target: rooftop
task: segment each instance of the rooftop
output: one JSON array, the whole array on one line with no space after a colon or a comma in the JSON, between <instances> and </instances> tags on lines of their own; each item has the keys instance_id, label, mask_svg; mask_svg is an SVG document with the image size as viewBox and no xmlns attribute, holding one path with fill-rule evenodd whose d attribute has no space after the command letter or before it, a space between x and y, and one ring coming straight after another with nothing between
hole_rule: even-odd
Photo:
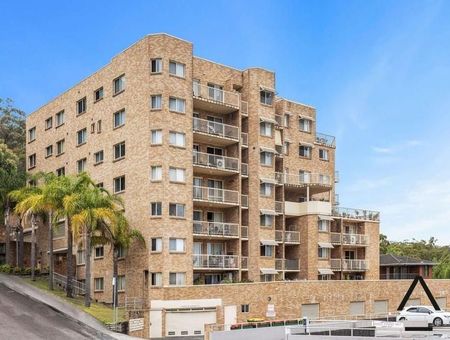
<instances>
[{"instance_id":1,"label":"rooftop","mask_svg":"<svg viewBox=\"0 0 450 340\"><path fill-rule=\"evenodd\" d=\"M428 260L423 260L406 256L403 256L391 254L381 254L380 257L380 266L390 266L394 265L405 266L412 265L434 265L437 264L433 262Z\"/></svg>"}]
</instances>

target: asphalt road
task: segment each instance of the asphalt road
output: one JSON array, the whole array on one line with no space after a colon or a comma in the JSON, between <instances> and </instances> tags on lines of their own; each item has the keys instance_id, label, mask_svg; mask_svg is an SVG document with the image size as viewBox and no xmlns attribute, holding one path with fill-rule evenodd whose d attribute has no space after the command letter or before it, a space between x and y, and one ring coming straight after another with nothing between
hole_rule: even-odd
<instances>
[{"instance_id":1,"label":"asphalt road","mask_svg":"<svg viewBox=\"0 0 450 340\"><path fill-rule=\"evenodd\" d=\"M63 314L41 303L35 301L12 290L0 283L0 340L32 340L36 339L67 340L75 339L79 340L84 339L112 339L108 336L99 334L94 330L67 317Z\"/></svg>"}]
</instances>

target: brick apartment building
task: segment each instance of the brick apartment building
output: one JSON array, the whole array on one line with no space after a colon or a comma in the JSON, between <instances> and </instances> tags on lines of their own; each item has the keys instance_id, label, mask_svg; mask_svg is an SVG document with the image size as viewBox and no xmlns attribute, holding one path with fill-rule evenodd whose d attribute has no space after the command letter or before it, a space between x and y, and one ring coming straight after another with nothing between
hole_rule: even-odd
<instances>
[{"instance_id":1,"label":"brick apartment building","mask_svg":"<svg viewBox=\"0 0 450 340\"><path fill-rule=\"evenodd\" d=\"M145 235L147 247L133 246L123 257L119 270L119 289L129 296L148 298L154 288L176 285L216 284L221 282L338 279L379 279L379 213L365 210L340 208L336 199L335 138L317 132L315 108L279 97L276 92L275 73L261 68L240 70L193 56L193 44L162 33L145 37L113 58L110 63L34 112L27 119L27 149L28 169L31 173L42 171L69 174L85 171L101 185L124 199L128 220ZM111 302L112 255L107 246L94 248L92 258L94 299ZM62 221L55 230L54 243L57 271L65 274L66 232ZM48 262L45 227L38 230L38 259L43 266ZM84 279L84 250L75 248L77 280Z\"/></svg>"}]
</instances>

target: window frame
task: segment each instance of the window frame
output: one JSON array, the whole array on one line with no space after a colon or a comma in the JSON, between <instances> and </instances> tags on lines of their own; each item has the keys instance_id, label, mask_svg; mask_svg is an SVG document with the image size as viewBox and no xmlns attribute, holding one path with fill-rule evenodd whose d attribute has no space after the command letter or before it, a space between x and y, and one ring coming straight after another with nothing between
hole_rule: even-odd
<instances>
[{"instance_id":1,"label":"window frame","mask_svg":"<svg viewBox=\"0 0 450 340\"><path fill-rule=\"evenodd\" d=\"M162 237L152 237L150 240L150 249L151 253L161 253L163 250L163 241Z\"/></svg>"},{"instance_id":2,"label":"window frame","mask_svg":"<svg viewBox=\"0 0 450 340\"><path fill-rule=\"evenodd\" d=\"M169 237L169 253L185 253L186 251L186 239L182 238ZM172 247L174 243L172 242L175 242L175 248L172 248ZM181 245L181 248L178 247Z\"/></svg>"},{"instance_id":3,"label":"window frame","mask_svg":"<svg viewBox=\"0 0 450 340\"><path fill-rule=\"evenodd\" d=\"M184 114L186 113L186 100L183 98L171 96L169 96L169 111L172 112ZM171 102L172 104L175 100L175 108L171 107ZM182 102L182 110L180 110L180 105Z\"/></svg>"},{"instance_id":4,"label":"window frame","mask_svg":"<svg viewBox=\"0 0 450 340\"><path fill-rule=\"evenodd\" d=\"M151 167L150 176L150 180L153 182L158 182L162 181L163 175L162 165L152 165Z\"/></svg>"},{"instance_id":5,"label":"window frame","mask_svg":"<svg viewBox=\"0 0 450 340\"><path fill-rule=\"evenodd\" d=\"M87 162L87 158L85 156L84 158L77 160L77 173L79 174L86 171Z\"/></svg>"},{"instance_id":6,"label":"window frame","mask_svg":"<svg viewBox=\"0 0 450 340\"><path fill-rule=\"evenodd\" d=\"M163 134L162 129L154 129L152 130L151 131L151 145L162 145L163 143ZM154 136L159 137L160 138L155 138L159 140L155 142L154 140ZM159 132L159 136L158 134Z\"/></svg>"},{"instance_id":7,"label":"window frame","mask_svg":"<svg viewBox=\"0 0 450 340\"><path fill-rule=\"evenodd\" d=\"M53 156L53 144L49 145L45 148L45 158L49 158L49 157ZM50 154L49 152L50 149Z\"/></svg>"},{"instance_id":8,"label":"window frame","mask_svg":"<svg viewBox=\"0 0 450 340\"><path fill-rule=\"evenodd\" d=\"M161 74L163 71L163 59L161 58L152 58L150 64L150 70L151 74L155 75L156 74ZM153 70L154 62L157 70Z\"/></svg>"},{"instance_id":9,"label":"window frame","mask_svg":"<svg viewBox=\"0 0 450 340\"><path fill-rule=\"evenodd\" d=\"M87 109L87 100L86 96L77 101L76 106L76 116L79 116L85 113L86 113ZM80 110L81 108L81 112Z\"/></svg>"},{"instance_id":10,"label":"window frame","mask_svg":"<svg viewBox=\"0 0 450 340\"><path fill-rule=\"evenodd\" d=\"M104 277L96 277L98 278L94 278L94 292L100 292L104 291ZM97 282L101 282L101 288L97 288Z\"/></svg>"},{"instance_id":11,"label":"window frame","mask_svg":"<svg viewBox=\"0 0 450 340\"><path fill-rule=\"evenodd\" d=\"M125 141L122 141L113 145L113 161L118 161L124 159L126 156L126 145ZM117 156L118 154L118 158Z\"/></svg>"},{"instance_id":12,"label":"window frame","mask_svg":"<svg viewBox=\"0 0 450 340\"><path fill-rule=\"evenodd\" d=\"M181 148L185 148L186 146L186 134L182 132L173 131L169 131L169 145L175 147ZM182 143L183 144L178 144L178 142L181 137ZM176 138L174 139L175 143L172 143L172 137Z\"/></svg>"},{"instance_id":13,"label":"window frame","mask_svg":"<svg viewBox=\"0 0 450 340\"><path fill-rule=\"evenodd\" d=\"M150 107L152 111L162 110L163 104L163 99L161 94L155 94L150 96ZM159 106L154 106L154 102L155 104L159 104Z\"/></svg>"},{"instance_id":14,"label":"window frame","mask_svg":"<svg viewBox=\"0 0 450 340\"><path fill-rule=\"evenodd\" d=\"M98 89L94 90L94 103L96 103L103 99L104 97L104 90L103 86L99 87ZM97 94L102 94L100 95L97 99Z\"/></svg>"},{"instance_id":15,"label":"window frame","mask_svg":"<svg viewBox=\"0 0 450 340\"><path fill-rule=\"evenodd\" d=\"M150 207L150 216L154 218L155 217L161 217L162 215L162 202L160 201L156 202L151 202ZM153 214L153 212L156 212L156 214ZM155 206L155 210L154 208Z\"/></svg>"},{"instance_id":16,"label":"window frame","mask_svg":"<svg viewBox=\"0 0 450 340\"><path fill-rule=\"evenodd\" d=\"M172 286L182 286L186 285L186 273L184 272L169 272L169 285ZM171 283L173 282L172 279L174 274L175 276L175 283ZM182 277L182 283L178 283L179 279L179 275L181 279Z\"/></svg>"},{"instance_id":17,"label":"window frame","mask_svg":"<svg viewBox=\"0 0 450 340\"><path fill-rule=\"evenodd\" d=\"M104 162L104 150L100 150L94 153L94 165L98 165ZM101 155L101 159L99 160L97 156L98 156Z\"/></svg>"},{"instance_id":18,"label":"window frame","mask_svg":"<svg viewBox=\"0 0 450 340\"><path fill-rule=\"evenodd\" d=\"M77 142L76 147L81 146L87 143L87 128L84 128L77 131ZM80 135L82 139L80 143ZM84 139L83 137L84 135Z\"/></svg>"},{"instance_id":19,"label":"window frame","mask_svg":"<svg viewBox=\"0 0 450 340\"><path fill-rule=\"evenodd\" d=\"M65 145L65 139L62 139L56 142L56 156L60 156L60 155L64 154L65 150L64 151Z\"/></svg>"},{"instance_id":20,"label":"window frame","mask_svg":"<svg viewBox=\"0 0 450 340\"><path fill-rule=\"evenodd\" d=\"M125 108L123 108L113 113L113 129L117 129L125 125L126 115ZM117 126L116 122L116 117L120 117L120 121L119 121Z\"/></svg>"},{"instance_id":21,"label":"window frame","mask_svg":"<svg viewBox=\"0 0 450 340\"><path fill-rule=\"evenodd\" d=\"M53 116L51 116L46 119L44 124L45 130L48 130L52 128L53 126ZM47 123L50 122L50 124Z\"/></svg>"},{"instance_id":22,"label":"window frame","mask_svg":"<svg viewBox=\"0 0 450 340\"><path fill-rule=\"evenodd\" d=\"M186 64L173 60L169 60L169 75L174 76L185 79L186 75ZM172 72L172 66L176 67L175 68L175 73ZM182 71L182 74L179 74L179 69L183 70Z\"/></svg>"},{"instance_id":23,"label":"window frame","mask_svg":"<svg viewBox=\"0 0 450 340\"><path fill-rule=\"evenodd\" d=\"M125 73L113 79L113 97L125 91ZM116 84L120 84L119 85L120 88L118 90Z\"/></svg>"},{"instance_id":24,"label":"window frame","mask_svg":"<svg viewBox=\"0 0 450 340\"><path fill-rule=\"evenodd\" d=\"M104 257L104 247L103 245L99 245L94 247L94 259L103 259ZM101 254L99 255L97 254L97 250L98 250L101 249Z\"/></svg>"},{"instance_id":25,"label":"window frame","mask_svg":"<svg viewBox=\"0 0 450 340\"><path fill-rule=\"evenodd\" d=\"M170 166L169 169L169 181L173 183L186 183L186 169L184 168L174 167ZM173 180L172 175L175 171L175 177ZM179 173L183 174L182 175L180 180L178 177L179 177Z\"/></svg>"},{"instance_id":26,"label":"window frame","mask_svg":"<svg viewBox=\"0 0 450 340\"><path fill-rule=\"evenodd\" d=\"M55 114L55 128L57 128L65 124L65 112L63 109Z\"/></svg>"},{"instance_id":27,"label":"window frame","mask_svg":"<svg viewBox=\"0 0 450 340\"><path fill-rule=\"evenodd\" d=\"M114 178L113 179L113 193L115 194L119 194L125 192L126 188L125 175L120 175L122 176L118 176ZM116 189L116 185L117 181L120 181L120 189L118 192ZM122 188L123 186L123 190Z\"/></svg>"},{"instance_id":28,"label":"window frame","mask_svg":"<svg viewBox=\"0 0 450 340\"><path fill-rule=\"evenodd\" d=\"M272 91L261 89L260 90L260 104L266 105L268 106L272 106L274 101L275 93Z\"/></svg>"},{"instance_id":29,"label":"window frame","mask_svg":"<svg viewBox=\"0 0 450 340\"><path fill-rule=\"evenodd\" d=\"M173 202L169 203L169 217L171 218L175 218L184 219L186 214L186 205L182 203L176 203ZM179 215L181 207L182 209L182 215ZM173 207L175 210L175 214L172 214L173 211Z\"/></svg>"},{"instance_id":30,"label":"window frame","mask_svg":"<svg viewBox=\"0 0 450 340\"><path fill-rule=\"evenodd\" d=\"M28 130L28 143L30 143L36 140L36 126L33 127L29 129Z\"/></svg>"},{"instance_id":31,"label":"window frame","mask_svg":"<svg viewBox=\"0 0 450 340\"><path fill-rule=\"evenodd\" d=\"M36 167L37 160L36 153L34 153L28 156L28 170L32 169Z\"/></svg>"}]
</instances>

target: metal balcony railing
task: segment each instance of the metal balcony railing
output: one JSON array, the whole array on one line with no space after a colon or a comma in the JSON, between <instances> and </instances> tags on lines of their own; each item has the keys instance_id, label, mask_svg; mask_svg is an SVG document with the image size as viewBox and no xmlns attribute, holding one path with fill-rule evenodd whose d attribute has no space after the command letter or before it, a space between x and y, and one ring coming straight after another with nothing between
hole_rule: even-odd
<instances>
[{"instance_id":1,"label":"metal balcony railing","mask_svg":"<svg viewBox=\"0 0 450 340\"><path fill-rule=\"evenodd\" d=\"M284 234L284 242L287 243L300 243L300 233L297 231L285 231Z\"/></svg>"},{"instance_id":2,"label":"metal balcony railing","mask_svg":"<svg viewBox=\"0 0 450 340\"><path fill-rule=\"evenodd\" d=\"M233 223L214 222L202 221L193 221L193 234L196 235L206 236L227 237L239 237L239 224Z\"/></svg>"},{"instance_id":3,"label":"metal balcony railing","mask_svg":"<svg viewBox=\"0 0 450 340\"><path fill-rule=\"evenodd\" d=\"M67 285L67 277L60 274L54 272L53 275L53 283L55 287L58 287L65 291L66 291ZM84 295L85 289L85 283L72 279L72 289L75 295Z\"/></svg>"},{"instance_id":4,"label":"metal balcony railing","mask_svg":"<svg viewBox=\"0 0 450 340\"><path fill-rule=\"evenodd\" d=\"M241 226L241 238L245 238L244 239L248 238L248 226Z\"/></svg>"},{"instance_id":5,"label":"metal balcony railing","mask_svg":"<svg viewBox=\"0 0 450 340\"><path fill-rule=\"evenodd\" d=\"M330 259L331 267L332 270L353 271L359 271L363 270L363 271L368 269L368 263L366 260L350 259Z\"/></svg>"},{"instance_id":6,"label":"metal balcony railing","mask_svg":"<svg viewBox=\"0 0 450 340\"><path fill-rule=\"evenodd\" d=\"M275 259L275 269L278 270L283 270L283 259Z\"/></svg>"},{"instance_id":7,"label":"metal balcony railing","mask_svg":"<svg viewBox=\"0 0 450 340\"><path fill-rule=\"evenodd\" d=\"M373 211L361 209L348 208L334 207L332 211L333 216L334 216L351 219L365 220L374 221L379 221L380 219L380 213L376 211Z\"/></svg>"},{"instance_id":8,"label":"metal balcony railing","mask_svg":"<svg viewBox=\"0 0 450 340\"><path fill-rule=\"evenodd\" d=\"M336 244L341 244L341 233L330 233L331 243Z\"/></svg>"},{"instance_id":9,"label":"metal balcony railing","mask_svg":"<svg viewBox=\"0 0 450 340\"><path fill-rule=\"evenodd\" d=\"M335 147L335 137L333 136L328 135L320 133L316 133L316 143L324 145L330 147Z\"/></svg>"},{"instance_id":10,"label":"metal balcony railing","mask_svg":"<svg viewBox=\"0 0 450 340\"><path fill-rule=\"evenodd\" d=\"M204 85L194 81L193 86L193 94L194 98L201 99L224 105L231 106L238 108L240 108L240 96L238 93L226 91L221 89L210 86Z\"/></svg>"},{"instance_id":11,"label":"metal balcony railing","mask_svg":"<svg viewBox=\"0 0 450 340\"><path fill-rule=\"evenodd\" d=\"M239 171L239 159L230 157L222 156L194 151L193 152L193 164L196 165L205 166L218 169L224 170L235 171Z\"/></svg>"},{"instance_id":12,"label":"metal balcony railing","mask_svg":"<svg viewBox=\"0 0 450 340\"><path fill-rule=\"evenodd\" d=\"M299 270L299 260L297 259L285 259L284 268L286 270Z\"/></svg>"},{"instance_id":13,"label":"metal balcony railing","mask_svg":"<svg viewBox=\"0 0 450 340\"><path fill-rule=\"evenodd\" d=\"M369 240L367 235L357 234L342 234L342 244L347 245L368 245L368 240Z\"/></svg>"},{"instance_id":14,"label":"metal balcony railing","mask_svg":"<svg viewBox=\"0 0 450 340\"><path fill-rule=\"evenodd\" d=\"M219 255L197 254L193 254L193 267L198 269L201 268L210 269L208 268L219 269L239 269L239 256L235 255Z\"/></svg>"},{"instance_id":15,"label":"metal balcony railing","mask_svg":"<svg viewBox=\"0 0 450 340\"><path fill-rule=\"evenodd\" d=\"M241 268L242 270L247 269L248 269L248 257L243 257L242 255L241 260Z\"/></svg>"},{"instance_id":16,"label":"metal balcony railing","mask_svg":"<svg viewBox=\"0 0 450 340\"><path fill-rule=\"evenodd\" d=\"M248 146L248 133L242 132L241 133L241 144L244 146Z\"/></svg>"},{"instance_id":17,"label":"metal balcony railing","mask_svg":"<svg viewBox=\"0 0 450 340\"><path fill-rule=\"evenodd\" d=\"M244 176L248 176L248 164L246 163L241 163L241 175Z\"/></svg>"},{"instance_id":18,"label":"metal balcony railing","mask_svg":"<svg viewBox=\"0 0 450 340\"><path fill-rule=\"evenodd\" d=\"M239 128L235 126L225 124L211 121L195 117L193 117L193 132L199 132L214 136L225 138L233 139L234 140L239 141L240 136L239 135Z\"/></svg>"},{"instance_id":19,"label":"metal balcony railing","mask_svg":"<svg viewBox=\"0 0 450 340\"><path fill-rule=\"evenodd\" d=\"M248 208L248 195L241 195L241 207L244 208Z\"/></svg>"},{"instance_id":20,"label":"metal balcony railing","mask_svg":"<svg viewBox=\"0 0 450 340\"><path fill-rule=\"evenodd\" d=\"M239 204L239 192L237 191L221 189L205 187L197 186L193 186L193 199L199 201L204 201L220 203L235 204Z\"/></svg>"},{"instance_id":21,"label":"metal balcony railing","mask_svg":"<svg viewBox=\"0 0 450 340\"><path fill-rule=\"evenodd\" d=\"M295 185L314 184L319 185L332 186L331 176L326 174L316 173L291 174L285 173L281 173L277 172L279 173L275 173L275 177L280 179L284 184Z\"/></svg>"}]
</instances>

